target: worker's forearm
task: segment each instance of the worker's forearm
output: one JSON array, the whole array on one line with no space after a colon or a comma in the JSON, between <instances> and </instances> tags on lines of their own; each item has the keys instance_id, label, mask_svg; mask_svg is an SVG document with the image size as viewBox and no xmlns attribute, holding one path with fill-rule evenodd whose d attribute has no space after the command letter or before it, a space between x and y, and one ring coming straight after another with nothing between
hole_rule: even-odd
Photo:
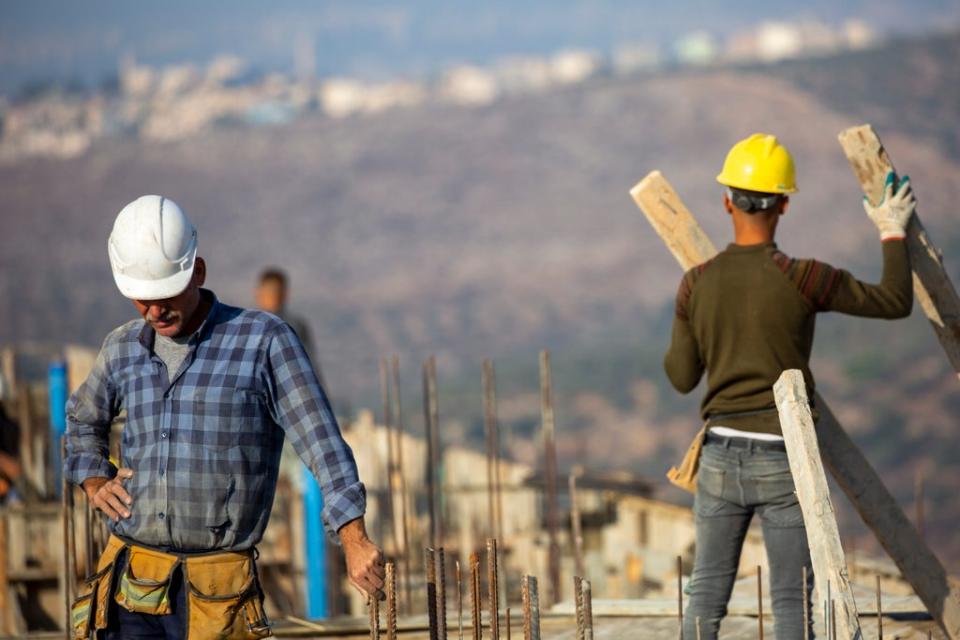
<instances>
[{"instance_id":1,"label":"worker's forearm","mask_svg":"<svg viewBox=\"0 0 960 640\"><path fill-rule=\"evenodd\" d=\"M875 285L861 282L845 271L838 272L838 283L827 307L830 310L857 316L892 319L905 317L910 313L913 301L912 278L909 258L905 241L897 239L883 242L883 275L880 283Z\"/></svg>"},{"instance_id":2,"label":"worker's forearm","mask_svg":"<svg viewBox=\"0 0 960 640\"><path fill-rule=\"evenodd\" d=\"M369 539L365 526L365 518L361 516L350 521L343 525L337 532L342 544L350 544L359 541Z\"/></svg>"}]
</instances>

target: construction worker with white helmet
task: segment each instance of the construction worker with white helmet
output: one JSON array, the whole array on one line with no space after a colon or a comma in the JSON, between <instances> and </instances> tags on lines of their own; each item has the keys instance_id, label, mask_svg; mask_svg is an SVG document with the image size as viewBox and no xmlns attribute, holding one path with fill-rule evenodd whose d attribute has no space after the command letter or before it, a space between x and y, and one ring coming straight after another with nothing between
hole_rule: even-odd
<instances>
[{"instance_id":1,"label":"construction worker with white helmet","mask_svg":"<svg viewBox=\"0 0 960 640\"><path fill-rule=\"evenodd\" d=\"M91 504L109 519L110 539L93 575L88 578L71 610L75 638L257 638L271 635L262 604L255 549L268 522L276 487L281 449L286 438L313 473L323 492L325 525L341 539L351 582L366 593L381 597L384 572L381 550L367 536L364 523L365 494L350 447L346 444L304 348L290 326L272 314L225 305L204 285L207 267L197 252L197 230L176 203L160 196L147 195L125 206L117 217L107 247L115 283L124 296L131 299L140 316L109 333L90 374L69 400L65 477L83 488ZM110 426L121 410L126 410L119 468L107 458Z\"/></svg>"},{"instance_id":2,"label":"construction worker with white helmet","mask_svg":"<svg viewBox=\"0 0 960 640\"><path fill-rule=\"evenodd\" d=\"M777 638L803 639L803 600L809 601L813 580L805 529L787 457L772 388L784 369L802 370L812 399L815 384L809 365L817 313L834 311L857 316L892 319L908 316L913 302L910 263L904 240L905 229L916 206L908 178L888 175L885 199L877 205L863 204L881 234L884 273L878 285L863 283L848 273L816 260L790 258L773 242L777 227L789 204L789 195L798 190L793 156L775 136L756 133L736 143L729 152L717 180L724 187L723 204L733 223L734 242L712 259L685 273L677 292L671 343L663 364L674 388L685 394L696 388L705 373L707 380L700 413L705 422L679 472L675 469L670 479L695 492L696 552L683 631L684 637L716 638L736 576L743 541L754 513L760 517L770 567L769 578ZM804 566L809 574L807 594L801 589Z\"/></svg>"}]
</instances>

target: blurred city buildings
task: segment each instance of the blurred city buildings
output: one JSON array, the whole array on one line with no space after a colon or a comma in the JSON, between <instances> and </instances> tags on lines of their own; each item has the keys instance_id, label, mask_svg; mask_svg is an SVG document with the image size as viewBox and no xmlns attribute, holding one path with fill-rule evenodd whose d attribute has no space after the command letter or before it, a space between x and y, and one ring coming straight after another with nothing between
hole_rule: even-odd
<instances>
[{"instance_id":1,"label":"blurred city buildings","mask_svg":"<svg viewBox=\"0 0 960 640\"><path fill-rule=\"evenodd\" d=\"M642 43L625 43L608 55L581 49L563 50L547 56L526 55L503 58L488 66L454 65L430 80L398 79L376 82L352 78L316 78L314 44L307 39L298 39L293 45L295 65L290 74L255 74L245 62L233 56L218 56L205 67L186 64L155 68L144 66L127 57L120 61L116 86L90 92L73 92L55 89L13 99L0 98L0 162L40 156L68 158L83 154L97 139L108 136L133 136L150 142L183 139L215 126L280 124L307 112L317 112L334 119L416 107L429 103L479 107L509 97L580 83L601 74L624 75L688 66L768 63L872 46L879 38L863 21L849 21L835 28L819 22L765 22L722 39L704 31L690 32L666 47Z\"/></svg>"}]
</instances>

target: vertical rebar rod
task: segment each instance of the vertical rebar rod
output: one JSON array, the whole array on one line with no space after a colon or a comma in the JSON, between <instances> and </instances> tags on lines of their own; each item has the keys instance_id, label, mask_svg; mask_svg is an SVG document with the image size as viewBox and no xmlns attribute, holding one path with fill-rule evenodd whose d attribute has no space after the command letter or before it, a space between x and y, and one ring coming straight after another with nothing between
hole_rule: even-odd
<instances>
[{"instance_id":1,"label":"vertical rebar rod","mask_svg":"<svg viewBox=\"0 0 960 640\"><path fill-rule=\"evenodd\" d=\"M441 545L436 551L435 555L437 582L437 612L440 640L446 640L448 630L447 626L446 607L446 580L445 557L444 549Z\"/></svg>"},{"instance_id":2,"label":"vertical rebar rod","mask_svg":"<svg viewBox=\"0 0 960 640\"><path fill-rule=\"evenodd\" d=\"M522 580L521 590L523 609L523 618L524 640L540 640L540 625L539 602L537 579L533 576L525 575Z\"/></svg>"},{"instance_id":3,"label":"vertical rebar rod","mask_svg":"<svg viewBox=\"0 0 960 640\"><path fill-rule=\"evenodd\" d=\"M434 550L432 547L425 550L424 557L427 592L427 607L429 631L429 636L430 640L439 640L437 613L437 598L436 567L434 559Z\"/></svg>"},{"instance_id":4,"label":"vertical rebar rod","mask_svg":"<svg viewBox=\"0 0 960 640\"><path fill-rule=\"evenodd\" d=\"M677 583L677 594L678 614L679 636L680 640L683 640L683 618L682 585L682 557L678 555L676 559Z\"/></svg>"},{"instance_id":5,"label":"vertical rebar rod","mask_svg":"<svg viewBox=\"0 0 960 640\"><path fill-rule=\"evenodd\" d=\"M764 636L763 608L762 595L762 569L759 564L757 567L757 588L758 610L759 639L763 640Z\"/></svg>"},{"instance_id":6,"label":"vertical rebar rod","mask_svg":"<svg viewBox=\"0 0 960 640\"><path fill-rule=\"evenodd\" d=\"M830 580L827 580L827 600L824 613L825 619L825 627L827 631L827 639L829 640L832 636L832 629L831 622L832 622L830 614L832 610L832 602L833 602L831 590L831 584Z\"/></svg>"},{"instance_id":7,"label":"vertical rebar rod","mask_svg":"<svg viewBox=\"0 0 960 640\"><path fill-rule=\"evenodd\" d=\"M806 564L802 568L802 575L803 621L804 627L803 640L809 640L809 631L810 623L808 581L808 570Z\"/></svg>"},{"instance_id":8,"label":"vertical rebar rod","mask_svg":"<svg viewBox=\"0 0 960 640\"><path fill-rule=\"evenodd\" d=\"M387 607L387 640L395 640L398 634L397 623L396 575L394 562L387 562L385 566L385 572Z\"/></svg>"},{"instance_id":9,"label":"vertical rebar rod","mask_svg":"<svg viewBox=\"0 0 960 640\"><path fill-rule=\"evenodd\" d=\"M388 522L390 534L395 550L399 547L398 543L396 514L394 504L394 465L391 400L388 363L386 358L381 358L379 363L380 385L383 416L383 424L385 429L386 443L386 473L385 492L386 496L385 505L385 517L377 518L381 523Z\"/></svg>"},{"instance_id":10,"label":"vertical rebar rod","mask_svg":"<svg viewBox=\"0 0 960 640\"><path fill-rule=\"evenodd\" d=\"M85 546L86 575L92 575L95 571L95 558L93 534L93 530L95 518L95 511L88 498L85 502L85 524L84 528Z\"/></svg>"},{"instance_id":11,"label":"vertical rebar rod","mask_svg":"<svg viewBox=\"0 0 960 640\"><path fill-rule=\"evenodd\" d=\"M376 595L368 595L367 601L369 617L369 634L370 640L380 640L379 613L379 600Z\"/></svg>"},{"instance_id":12,"label":"vertical rebar rod","mask_svg":"<svg viewBox=\"0 0 960 640\"><path fill-rule=\"evenodd\" d=\"M883 640L883 616L881 590L881 579L878 574L876 577L876 604L877 614L878 636L878 640Z\"/></svg>"},{"instance_id":13,"label":"vertical rebar rod","mask_svg":"<svg viewBox=\"0 0 960 640\"><path fill-rule=\"evenodd\" d=\"M498 551L497 539L490 538L486 540L488 572L488 592L490 619L491 637L494 640L499 640L499 608Z\"/></svg>"},{"instance_id":14,"label":"vertical rebar rod","mask_svg":"<svg viewBox=\"0 0 960 640\"><path fill-rule=\"evenodd\" d=\"M549 351L543 350L540 354L541 402L543 440L545 451L544 478L547 503L547 525L549 538L548 565L550 591L548 603L553 604L558 603L562 595L559 580L559 549L557 537L557 461L555 435L555 425L550 358Z\"/></svg>"},{"instance_id":15,"label":"vertical rebar rod","mask_svg":"<svg viewBox=\"0 0 960 640\"><path fill-rule=\"evenodd\" d=\"M496 539L500 534L497 530L497 519L495 495L495 458L496 454L495 435L495 424L493 379L492 362L488 359L484 359L482 367L482 384L484 403L484 421L487 449L487 484L488 518L488 536Z\"/></svg>"},{"instance_id":16,"label":"vertical rebar rod","mask_svg":"<svg viewBox=\"0 0 960 640\"><path fill-rule=\"evenodd\" d=\"M583 550L583 543L580 512L579 508L576 481L577 476L575 472L571 472L569 476L569 494L571 506L570 516L571 522L571 530L573 541L576 574L583 577L585 573Z\"/></svg>"},{"instance_id":17,"label":"vertical rebar rod","mask_svg":"<svg viewBox=\"0 0 960 640\"><path fill-rule=\"evenodd\" d=\"M72 525L72 486L67 479L66 474L62 474L62 506L64 551L63 558L63 581L65 636L66 640L70 640L72 633L72 626L71 607L72 599L71 594L73 586L72 557L72 550L70 540L70 529ZM66 460L65 436L60 437L60 460Z\"/></svg>"},{"instance_id":18,"label":"vertical rebar rod","mask_svg":"<svg viewBox=\"0 0 960 640\"><path fill-rule=\"evenodd\" d=\"M506 640L511 640L511 628L512 624L511 615L511 608L507 606L505 613L506 638Z\"/></svg>"},{"instance_id":19,"label":"vertical rebar rod","mask_svg":"<svg viewBox=\"0 0 960 640\"><path fill-rule=\"evenodd\" d=\"M700 616L696 616L695 620L696 632L696 640L701 640L700 618Z\"/></svg>"},{"instance_id":20,"label":"vertical rebar rod","mask_svg":"<svg viewBox=\"0 0 960 640\"><path fill-rule=\"evenodd\" d=\"M407 510L407 496L406 477L404 473L403 452L403 424L399 369L399 358L395 353L392 357L392 371L395 431L396 445L396 471L399 478L399 497L401 505L402 556L404 565L403 575L404 585L404 597L405 609L409 615L412 611L411 570L411 552L409 540L409 522Z\"/></svg>"},{"instance_id":21,"label":"vertical rebar rod","mask_svg":"<svg viewBox=\"0 0 960 640\"><path fill-rule=\"evenodd\" d=\"M581 595L584 620L585 636L585 640L593 640L592 594L592 589L590 580L583 579L581 583Z\"/></svg>"},{"instance_id":22,"label":"vertical rebar rod","mask_svg":"<svg viewBox=\"0 0 960 640\"><path fill-rule=\"evenodd\" d=\"M482 640L481 612L480 568L479 553L473 552L469 555L470 569L471 613L472 635L473 640Z\"/></svg>"},{"instance_id":23,"label":"vertical rebar rod","mask_svg":"<svg viewBox=\"0 0 960 640\"><path fill-rule=\"evenodd\" d=\"M577 629L576 636L577 640L585 640L585 630L584 626L585 622L583 608L582 578L578 575L573 576L574 588L575 620Z\"/></svg>"},{"instance_id":24,"label":"vertical rebar rod","mask_svg":"<svg viewBox=\"0 0 960 640\"><path fill-rule=\"evenodd\" d=\"M431 388L431 376L430 357L423 362L422 369L423 404L425 432L425 436L427 448L426 472L429 524L430 529L428 538L431 548L439 545L437 534L436 472L433 430L434 426L432 419L433 414L432 407L434 394Z\"/></svg>"},{"instance_id":25,"label":"vertical rebar rod","mask_svg":"<svg viewBox=\"0 0 960 640\"><path fill-rule=\"evenodd\" d=\"M831 599L830 604L830 613L831 621L830 625L831 629L831 640L836 640L837 636L836 621L836 612L835 601Z\"/></svg>"},{"instance_id":26,"label":"vertical rebar rod","mask_svg":"<svg viewBox=\"0 0 960 640\"><path fill-rule=\"evenodd\" d=\"M458 618L458 639L463 640L463 608L462 585L462 579L461 568L459 560L455 560L455 575L457 586L456 590L457 594Z\"/></svg>"}]
</instances>

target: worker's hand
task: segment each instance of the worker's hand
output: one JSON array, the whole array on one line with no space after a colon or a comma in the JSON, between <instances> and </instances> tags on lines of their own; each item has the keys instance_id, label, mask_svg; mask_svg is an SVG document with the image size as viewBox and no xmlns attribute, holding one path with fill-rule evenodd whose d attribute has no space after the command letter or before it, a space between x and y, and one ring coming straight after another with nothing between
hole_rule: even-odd
<instances>
[{"instance_id":1,"label":"worker's hand","mask_svg":"<svg viewBox=\"0 0 960 640\"><path fill-rule=\"evenodd\" d=\"M382 591L384 585L385 571L382 550L367 536L363 517L347 522L338 532L345 555L348 575L351 582L361 593L383 600L385 597Z\"/></svg>"},{"instance_id":2,"label":"worker's hand","mask_svg":"<svg viewBox=\"0 0 960 640\"><path fill-rule=\"evenodd\" d=\"M83 482L82 486L87 496L88 500L94 507L102 512L115 522L129 517L132 499L123 486L123 482L133 476L133 471L128 468L120 468L115 478L111 479L100 477L89 478Z\"/></svg>"},{"instance_id":3,"label":"worker's hand","mask_svg":"<svg viewBox=\"0 0 960 640\"><path fill-rule=\"evenodd\" d=\"M881 240L903 239L907 236L905 230L910 219L916 208L916 204L908 176L903 177L895 194L893 189L896 176L892 171L887 174L884 197L875 207L864 197L864 208L870 218L880 231Z\"/></svg>"}]
</instances>

